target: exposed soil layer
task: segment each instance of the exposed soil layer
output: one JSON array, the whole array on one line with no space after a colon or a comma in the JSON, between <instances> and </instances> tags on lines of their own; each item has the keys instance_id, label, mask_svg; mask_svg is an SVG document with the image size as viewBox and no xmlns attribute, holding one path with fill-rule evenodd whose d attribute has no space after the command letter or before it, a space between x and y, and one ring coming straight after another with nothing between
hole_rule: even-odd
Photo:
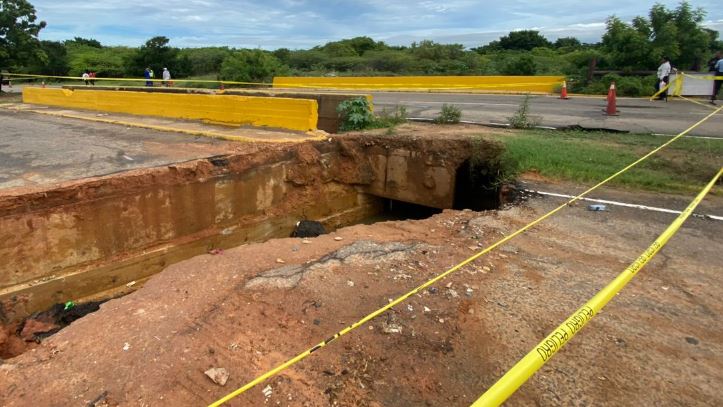
<instances>
[{"instance_id":1,"label":"exposed soil layer","mask_svg":"<svg viewBox=\"0 0 723 407\"><path fill-rule=\"evenodd\" d=\"M491 212L447 211L426 220L357 225L315 238L278 239L195 257L167 268L134 293L102 304L100 310L79 320L25 354L0 364L0 404L7 406L44 405L206 405L340 329L559 204L555 199L534 199L521 207ZM400 306L325 347L297 365L235 399L230 405L467 406L562 320L635 259L674 218L670 215L623 208L591 213L582 205L568 208L532 230ZM722 405L723 333L720 326L721 244L720 223L691 218L679 233L607 308L510 399L509 405ZM225 386L216 385L203 373L211 368L225 368L230 376ZM721 208L720 199L715 197L712 208Z\"/></svg>"}]
</instances>

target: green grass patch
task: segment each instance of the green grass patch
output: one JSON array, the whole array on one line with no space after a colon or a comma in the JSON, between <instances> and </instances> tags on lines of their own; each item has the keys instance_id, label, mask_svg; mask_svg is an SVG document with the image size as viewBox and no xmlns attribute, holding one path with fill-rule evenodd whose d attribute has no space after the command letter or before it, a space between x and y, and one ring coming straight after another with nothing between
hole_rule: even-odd
<instances>
[{"instance_id":1,"label":"green grass patch","mask_svg":"<svg viewBox=\"0 0 723 407\"><path fill-rule=\"evenodd\" d=\"M598 182L621 169L668 140L666 137L634 134L618 134L602 132L530 130L492 137L504 143L507 149L504 159L509 160L516 173L535 172L547 178L573 181L590 184ZM610 182L616 185L655 191L685 193L697 191L713 177L723 162L723 140L682 138ZM718 190L717 195L723 194Z\"/></svg>"}]
</instances>

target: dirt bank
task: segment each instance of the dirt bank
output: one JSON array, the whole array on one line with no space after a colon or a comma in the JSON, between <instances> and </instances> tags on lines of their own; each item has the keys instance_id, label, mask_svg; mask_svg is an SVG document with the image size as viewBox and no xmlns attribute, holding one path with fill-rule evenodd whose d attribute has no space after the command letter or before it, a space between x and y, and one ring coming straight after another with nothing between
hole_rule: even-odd
<instances>
[{"instance_id":1,"label":"dirt bank","mask_svg":"<svg viewBox=\"0 0 723 407\"><path fill-rule=\"evenodd\" d=\"M100 311L78 320L31 351L0 364L0 405L54 405L204 405L229 392L278 363L321 340L395 297L508 233L557 204L555 200L535 199L525 206L497 212L447 211L430 219L349 227L332 234L306 240L290 238L243 246L215 255L201 255L167 268L134 294L102 304ZM467 406L556 325L633 260L673 218L669 215L623 209L594 213L576 205L394 310L315 353L312 357L236 399L231 405L315 406L320 405L399 406L414 405ZM675 238L589 326L509 400L511 405L717 405L723 403L719 383L723 382L723 335L720 317L720 223L692 218ZM215 385L203 372L212 367L226 368L230 375L226 386Z\"/></svg>"}]
</instances>

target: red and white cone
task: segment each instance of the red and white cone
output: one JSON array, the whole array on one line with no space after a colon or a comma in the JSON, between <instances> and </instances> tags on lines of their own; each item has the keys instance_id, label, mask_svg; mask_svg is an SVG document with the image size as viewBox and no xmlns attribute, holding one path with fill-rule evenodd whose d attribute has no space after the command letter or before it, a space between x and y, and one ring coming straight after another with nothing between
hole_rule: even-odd
<instances>
[{"instance_id":1,"label":"red and white cone","mask_svg":"<svg viewBox=\"0 0 723 407\"><path fill-rule=\"evenodd\" d=\"M613 81L610 86L607 98L607 105L605 113L609 116L617 116L618 112L616 106L616 91L615 84Z\"/></svg>"},{"instance_id":2,"label":"red and white cone","mask_svg":"<svg viewBox=\"0 0 723 407\"><path fill-rule=\"evenodd\" d=\"M560 99L565 99L565 100L569 99L567 91L567 88L566 81L563 81L562 86L561 92Z\"/></svg>"}]
</instances>

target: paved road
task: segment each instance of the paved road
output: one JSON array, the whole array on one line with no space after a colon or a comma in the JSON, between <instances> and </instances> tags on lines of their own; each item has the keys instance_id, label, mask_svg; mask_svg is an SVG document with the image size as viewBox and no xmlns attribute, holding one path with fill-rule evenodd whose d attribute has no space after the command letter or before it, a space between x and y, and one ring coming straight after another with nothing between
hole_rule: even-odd
<instances>
[{"instance_id":1,"label":"paved road","mask_svg":"<svg viewBox=\"0 0 723 407\"><path fill-rule=\"evenodd\" d=\"M131 169L157 166L227 153L233 148L233 143L202 137L195 137L184 134L155 131L73 119L57 118L38 114L0 109L0 189L48 184L87 177L98 176Z\"/></svg>"},{"instance_id":2,"label":"paved road","mask_svg":"<svg viewBox=\"0 0 723 407\"><path fill-rule=\"evenodd\" d=\"M666 102L632 98L617 98L619 116L608 117L603 114L605 98L580 97L564 100L551 96L531 96L530 105L530 115L539 120L540 125L558 127L574 125L594 129L600 128L629 131L639 133L652 133L677 134L712 112L711 108L680 100ZM512 95L488 95L447 93L373 92L375 106L377 110L401 105L406 106L410 117L432 118L436 116L444 103L454 104L462 109L462 119L487 123L506 123L519 107L524 96ZM723 138L723 111L694 130L689 134Z\"/></svg>"}]
</instances>

